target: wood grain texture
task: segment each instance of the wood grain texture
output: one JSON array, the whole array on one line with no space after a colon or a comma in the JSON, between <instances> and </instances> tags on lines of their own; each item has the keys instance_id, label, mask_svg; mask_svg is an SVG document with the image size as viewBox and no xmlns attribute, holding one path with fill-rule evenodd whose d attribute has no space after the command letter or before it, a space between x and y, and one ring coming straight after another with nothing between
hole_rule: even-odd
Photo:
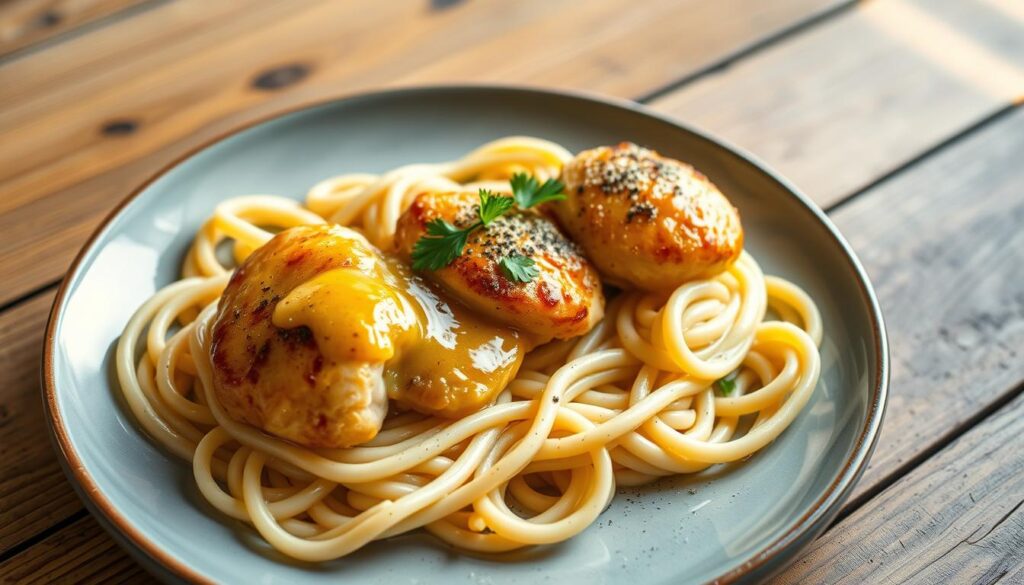
<instances>
[{"instance_id":1,"label":"wood grain texture","mask_svg":"<svg viewBox=\"0 0 1024 585\"><path fill-rule=\"evenodd\" d=\"M1024 582L1024 408L1024 397L1020 397L900 480L816 541L800 561L773 581L777 584L819 583L971 583L984 584Z\"/></svg>"},{"instance_id":2,"label":"wood grain texture","mask_svg":"<svg viewBox=\"0 0 1024 585\"><path fill-rule=\"evenodd\" d=\"M429 12L419 0L382 3L366 1L338 2L307 0L291 3L211 3L186 0L157 7L130 19L0 67L0 133L6 137L0 144L0 273L6 280L0 303L57 279L97 221L132 187L185 150L238 125L285 107L322 97L399 84L458 81L549 82L624 96L650 91L824 9L840 4L840 0L791 0L753 5L743 0L717 2L656 0L635 11L624 0L478 1ZM708 35L705 22L723 22L723 26ZM657 56L632 66L645 53ZM735 18L741 7L751 18Z\"/></svg>"},{"instance_id":3,"label":"wood grain texture","mask_svg":"<svg viewBox=\"0 0 1024 585\"><path fill-rule=\"evenodd\" d=\"M146 0L10 0L0 6L0 57L68 32L76 28L142 4Z\"/></svg>"},{"instance_id":4,"label":"wood grain texture","mask_svg":"<svg viewBox=\"0 0 1024 585\"><path fill-rule=\"evenodd\" d=\"M892 351L891 387L887 414L876 450L854 496L860 495L938 443L962 431L958 427L1003 397L1024 378L1024 209L1024 164L1024 107L842 207L833 217L868 269L883 308Z\"/></svg>"},{"instance_id":5,"label":"wood grain texture","mask_svg":"<svg viewBox=\"0 0 1024 585\"><path fill-rule=\"evenodd\" d=\"M62 583L93 584L152 583L153 579L108 536L90 515L73 523L20 554L0 564L0 583L37 584Z\"/></svg>"},{"instance_id":6,"label":"wood grain texture","mask_svg":"<svg viewBox=\"0 0 1024 585\"><path fill-rule=\"evenodd\" d=\"M750 151L786 175L822 206L834 203L976 121L1024 95L1024 20L1011 17L1013 0L879 0L860 4L857 8L654 102L657 108L718 135Z\"/></svg>"},{"instance_id":7,"label":"wood grain texture","mask_svg":"<svg viewBox=\"0 0 1024 585\"><path fill-rule=\"evenodd\" d=\"M37 296L0 315L0 460L3 464L0 468L0 553L82 508L81 504L61 472L47 433L39 387L39 366L45 321L53 296L52 291Z\"/></svg>"}]
</instances>

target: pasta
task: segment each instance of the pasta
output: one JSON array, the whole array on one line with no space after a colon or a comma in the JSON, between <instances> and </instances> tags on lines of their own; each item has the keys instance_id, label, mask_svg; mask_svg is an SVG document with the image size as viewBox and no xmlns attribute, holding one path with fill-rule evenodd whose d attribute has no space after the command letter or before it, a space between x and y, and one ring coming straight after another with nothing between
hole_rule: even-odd
<instances>
[{"instance_id":1,"label":"pasta","mask_svg":"<svg viewBox=\"0 0 1024 585\"><path fill-rule=\"evenodd\" d=\"M610 301L604 319L585 336L541 346L528 354L520 371L492 405L456 421L434 418L412 412L392 413L377 436L368 443L347 449L309 449L281 440L227 417L212 391L209 329L218 298L235 264L221 263L217 249L228 245L237 264L281 229L304 224L336 223L356 228L381 250L392 247L397 220L416 194L494 188L520 170L540 178L557 177L570 154L557 144L533 138L511 137L492 142L451 163L408 165L381 175L349 174L327 179L310 189L304 206L283 197L252 195L226 200L199 230L185 260L180 280L162 289L141 306L126 326L116 351L117 374L129 409L149 436L175 455L191 462L199 491L221 514L250 524L276 549L299 560L320 561L342 557L372 541L423 528L449 544L472 551L495 552L562 541L586 529L610 502L617 486L640 485L668 475L696 473L712 465L741 460L769 444L789 426L810 398L819 377L822 322L813 300L795 284L764 274L748 252L718 276L686 283L668 294L624 290ZM731 392L716 391L716 380L727 378Z\"/></svg>"}]
</instances>

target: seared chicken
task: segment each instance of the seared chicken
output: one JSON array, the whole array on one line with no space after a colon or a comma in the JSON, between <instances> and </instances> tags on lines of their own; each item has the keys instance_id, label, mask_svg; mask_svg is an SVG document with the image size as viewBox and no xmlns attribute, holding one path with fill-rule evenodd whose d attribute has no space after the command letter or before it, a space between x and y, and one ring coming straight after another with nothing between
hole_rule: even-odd
<instances>
[{"instance_id":1,"label":"seared chicken","mask_svg":"<svg viewBox=\"0 0 1024 585\"><path fill-rule=\"evenodd\" d=\"M573 242L564 236L551 220L532 211L513 210L471 234L462 254L446 267L424 274L441 285L452 296L478 312L530 335L538 344L554 338L564 339L587 333L604 315L604 300L598 275ZM424 235L428 223L439 217L462 229L476 221L478 194L465 193L425 193L418 196L399 220L395 240L398 251L408 257L418 239ZM524 256L534 261L540 274L528 282L520 282L509 278L498 264L502 258L515 255Z\"/></svg>"},{"instance_id":2,"label":"seared chicken","mask_svg":"<svg viewBox=\"0 0 1024 585\"><path fill-rule=\"evenodd\" d=\"M320 225L288 229L257 250L237 269L221 298L213 328L211 350L216 398L231 417L308 447L345 447L363 443L375 437L387 412L389 397L408 409L443 417L461 417L488 405L517 373L528 345L518 331L484 320L467 308L448 302L401 262L380 253L360 234L345 227Z\"/></svg>"},{"instance_id":3,"label":"seared chicken","mask_svg":"<svg viewBox=\"0 0 1024 585\"><path fill-rule=\"evenodd\" d=\"M355 359L333 359L320 350L316 334L306 325L286 329L275 325L272 318L279 302L301 285L330 269L347 267L364 271L372 270L375 260L372 248L361 236L350 230L321 226L286 230L256 251L235 271L221 298L212 331L211 357L214 368L214 388L216 397L229 416L270 433L310 447L342 447L360 444L376 436L389 406L382 376L384 361L380 356L359 356Z\"/></svg>"},{"instance_id":4,"label":"seared chicken","mask_svg":"<svg viewBox=\"0 0 1024 585\"><path fill-rule=\"evenodd\" d=\"M716 275L738 258L742 250L743 232L737 211L709 179L688 165L625 141L614 147L600 147L579 153L562 171L568 198L551 205L561 224L584 250L606 280L619 286L649 290L670 290L689 280Z\"/></svg>"}]
</instances>

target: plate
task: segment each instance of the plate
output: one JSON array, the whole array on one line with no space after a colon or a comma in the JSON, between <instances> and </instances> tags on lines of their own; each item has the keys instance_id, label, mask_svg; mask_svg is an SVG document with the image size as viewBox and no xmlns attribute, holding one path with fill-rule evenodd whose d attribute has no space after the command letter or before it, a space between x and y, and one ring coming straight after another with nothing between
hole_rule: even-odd
<instances>
[{"instance_id":1,"label":"plate","mask_svg":"<svg viewBox=\"0 0 1024 585\"><path fill-rule=\"evenodd\" d=\"M757 581L779 570L826 527L865 467L883 416L888 375L888 352L880 310L867 277L847 243L821 211L790 184L745 153L634 104L580 95L510 87L429 87L359 95L306 106L248 126L187 155L141 186L110 216L80 253L57 295L47 332L44 361L44 390L51 429L69 478L100 522L150 570L169 581L273 583L420 583L631 582L657 583ZM213 511L198 494L188 465L161 450L138 429L120 398L112 366L115 342L133 311L154 291L175 279L191 237L218 202L239 194L270 193L301 199L310 186L327 176L356 171L381 172L406 163L451 160L494 138L516 134L553 139L572 151L628 139L693 164L711 178L740 210L746 232L746 245L766 271L797 282L818 301L825 325L821 380L804 412L778 440L746 461L694 477L668 479L642 489L622 490L595 524L569 542L491 557L460 553L422 532L377 542L345 558L317 565L292 562L269 550L252 530Z\"/></svg>"}]
</instances>

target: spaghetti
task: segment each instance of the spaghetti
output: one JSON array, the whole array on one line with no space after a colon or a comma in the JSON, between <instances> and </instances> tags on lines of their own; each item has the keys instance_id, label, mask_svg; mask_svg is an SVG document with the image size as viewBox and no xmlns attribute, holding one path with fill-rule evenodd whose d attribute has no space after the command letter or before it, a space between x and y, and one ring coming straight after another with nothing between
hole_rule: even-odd
<instances>
[{"instance_id":1,"label":"spaghetti","mask_svg":"<svg viewBox=\"0 0 1024 585\"><path fill-rule=\"evenodd\" d=\"M515 137L494 141L451 163L408 165L381 175L349 174L325 180L310 189L305 206L281 197L254 195L226 200L199 230L183 264L182 279L158 291L136 311L123 332L116 351L117 374L128 406L146 433L172 453L191 462L199 492L222 514L251 524L277 551L304 561L321 561L341 557L371 542L422 527L449 544L472 551L497 552L566 540L590 525L612 499L616 486L645 484L663 476L694 473L716 464L740 460L766 446L789 426L810 398L819 376L822 323L813 299L792 283L764 274L748 252L716 277L688 282L670 293L623 291L610 301L604 320L583 337L549 343L529 353L517 375L491 406L455 421L408 412L391 414L375 439L353 448L312 450L281 440L227 417L213 394L209 329L218 299L233 268L217 259L218 247L229 245L237 264L273 236L273 231L306 224L337 223L359 229L378 249L391 249L397 220L416 195L425 191L506 190L510 174L524 171L540 178L557 177L571 155L559 145L538 139ZM716 391L716 380L727 377L731 392ZM769 306L779 319L765 318Z\"/></svg>"}]
</instances>

